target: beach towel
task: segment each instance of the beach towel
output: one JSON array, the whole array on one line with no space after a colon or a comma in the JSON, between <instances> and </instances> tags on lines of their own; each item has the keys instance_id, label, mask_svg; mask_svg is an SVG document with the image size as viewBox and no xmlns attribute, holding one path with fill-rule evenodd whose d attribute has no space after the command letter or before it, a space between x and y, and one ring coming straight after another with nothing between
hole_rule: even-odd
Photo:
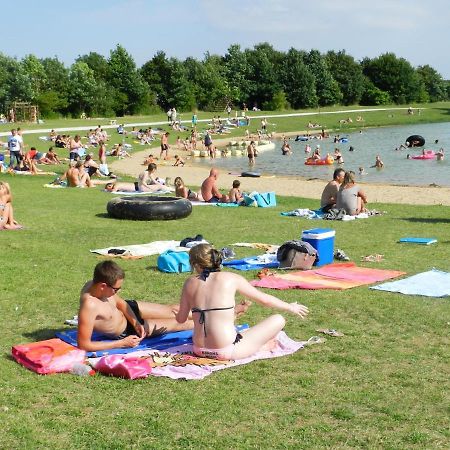
<instances>
[{"instance_id":1,"label":"beach towel","mask_svg":"<svg viewBox=\"0 0 450 450\"><path fill-rule=\"evenodd\" d=\"M408 243L425 245L429 245L434 243L438 243L436 238L428 238L410 237L400 238L399 241L401 243Z\"/></svg>"},{"instance_id":2,"label":"beach towel","mask_svg":"<svg viewBox=\"0 0 450 450\"><path fill-rule=\"evenodd\" d=\"M443 297L450 296L450 273L435 269L414 275L410 277L395 281L381 284L382 285L372 286L371 289L393 292L398 292L407 295L416 295L432 297Z\"/></svg>"},{"instance_id":3,"label":"beach towel","mask_svg":"<svg viewBox=\"0 0 450 450\"><path fill-rule=\"evenodd\" d=\"M265 268L275 268L279 267L279 262L277 259L275 254L263 254L265 255L254 256L242 259L236 259L228 261L223 261L221 265L237 270L244 271L255 270Z\"/></svg>"},{"instance_id":4,"label":"beach towel","mask_svg":"<svg viewBox=\"0 0 450 450\"><path fill-rule=\"evenodd\" d=\"M109 354L127 354L139 350L165 350L169 348L192 343L193 330L185 330L187 331L171 332L159 336L146 338L142 340L138 346L131 348L120 348L116 349L100 350L93 352L86 352L86 356L91 357L100 357ZM71 330L58 331L55 334L59 339L77 348L77 329L69 329ZM111 341L111 338L100 333L93 332L91 339L94 341ZM249 328L248 324L243 324L235 327L238 332Z\"/></svg>"},{"instance_id":5,"label":"beach towel","mask_svg":"<svg viewBox=\"0 0 450 450\"><path fill-rule=\"evenodd\" d=\"M333 289L341 290L369 284L397 277L405 274L405 272L390 270L377 269L357 267L355 263L340 263L327 265L320 268L315 269L265 277L260 280L251 281L252 286L284 290L287 289Z\"/></svg>"},{"instance_id":6,"label":"beach towel","mask_svg":"<svg viewBox=\"0 0 450 450\"><path fill-rule=\"evenodd\" d=\"M124 254L130 256L149 256L163 253L168 250L179 251L188 251L190 250L179 246L181 241L154 241L149 243L123 246L114 246L100 249L90 250L91 253L95 253L106 256L110 255L109 251L112 249L120 250L124 250Z\"/></svg>"},{"instance_id":7,"label":"beach towel","mask_svg":"<svg viewBox=\"0 0 450 450\"><path fill-rule=\"evenodd\" d=\"M150 376L159 376L168 377L174 379L197 380L202 379L216 371L241 365L246 364L259 359L265 359L285 356L293 353L304 347L307 342L300 342L290 339L282 330L276 337L277 343L276 347L270 351L261 351L247 358L231 361L220 361L212 359L198 357L193 354L192 343L186 343L181 345L168 348L163 352L155 350L139 351L135 351L129 354L136 358L148 358L151 368ZM89 358L89 363L95 368L101 358Z\"/></svg>"},{"instance_id":8,"label":"beach towel","mask_svg":"<svg viewBox=\"0 0 450 450\"><path fill-rule=\"evenodd\" d=\"M35 372L41 374L47 374L61 372L66 372L70 371L74 364L84 362L86 355L85 351L78 349L58 338L48 339L48 340L13 346L12 349L12 356L18 363Z\"/></svg>"}]
</instances>

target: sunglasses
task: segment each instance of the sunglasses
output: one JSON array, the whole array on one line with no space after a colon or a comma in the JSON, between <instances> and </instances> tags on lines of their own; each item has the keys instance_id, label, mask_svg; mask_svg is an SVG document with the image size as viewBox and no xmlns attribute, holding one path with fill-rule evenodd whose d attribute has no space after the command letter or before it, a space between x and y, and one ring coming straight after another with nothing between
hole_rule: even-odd
<instances>
[{"instance_id":1,"label":"sunglasses","mask_svg":"<svg viewBox=\"0 0 450 450\"><path fill-rule=\"evenodd\" d=\"M116 288L106 283L105 283L107 286L114 290L114 293L116 293L122 288L120 287Z\"/></svg>"}]
</instances>

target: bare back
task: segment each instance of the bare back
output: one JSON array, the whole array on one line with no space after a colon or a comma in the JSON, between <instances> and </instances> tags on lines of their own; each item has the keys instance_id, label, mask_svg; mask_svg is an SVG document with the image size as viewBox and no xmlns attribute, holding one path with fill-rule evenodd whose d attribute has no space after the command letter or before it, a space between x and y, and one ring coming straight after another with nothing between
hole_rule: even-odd
<instances>
[{"instance_id":1,"label":"bare back","mask_svg":"<svg viewBox=\"0 0 450 450\"><path fill-rule=\"evenodd\" d=\"M205 310L215 308L228 308L223 310L205 311L205 323L200 324L200 313L193 313L194 327L194 335L193 340L195 345L202 347L219 348L225 347L234 342L236 335L234 323L235 311L234 312L235 300L235 295L238 285L238 275L226 272L214 272L209 274L208 278L204 281L197 276L192 277L186 281L183 291L181 303L183 308L190 310L197 308L201 310Z\"/></svg>"}]
</instances>

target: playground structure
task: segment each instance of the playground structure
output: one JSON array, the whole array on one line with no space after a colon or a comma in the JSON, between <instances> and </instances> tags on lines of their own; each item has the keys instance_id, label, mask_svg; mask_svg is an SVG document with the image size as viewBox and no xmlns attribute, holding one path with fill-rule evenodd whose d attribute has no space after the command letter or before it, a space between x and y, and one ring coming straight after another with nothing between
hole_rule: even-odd
<instances>
[{"instance_id":1,"label":"playground structure","mask_svg":"<svg viewBox=\"0 0 450 450\"><path fill-rule=\"evenodd\" d=\"M7 118L9 122L25 122L38 123L39 117L39 107L28 102L23 102L15 101L7 104Z\"/></svg>"}]
</instances>

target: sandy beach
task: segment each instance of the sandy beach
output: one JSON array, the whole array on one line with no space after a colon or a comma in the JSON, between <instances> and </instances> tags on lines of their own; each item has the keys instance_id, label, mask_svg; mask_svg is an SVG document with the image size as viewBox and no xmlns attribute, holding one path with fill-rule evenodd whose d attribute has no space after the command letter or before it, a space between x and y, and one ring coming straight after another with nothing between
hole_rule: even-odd
<instances>
[{"instance_id":1,"label":"sandy beach","mask_svg":"<svg viewBox=\"0 0 450 450\"><path fill-rule=\"evenodd\" d=\"M229 190L234 179L238 178L241 182L242 189L247 192L252 191L266 192L275 191L277 195L300 197L319 200L325 184L324 180L309 180L298 177L289 177L277 176L253 178L231 175L222 170L218 180L218 186L225 191ZM441 205L450 206L450 188L446 187L377 185L359 183L366 193L369 201L369 208L371 203L389 203L427 205ZM179 153L186 161L185 167L172 167L173 160L165 161L158 161L158 175L162 178L170 177L173 183L174 177L181 176L187 186L200 186L202 182L208 175L209 167L195 165L195 158L187 159L184 151ZM128 175L135 177L145 169L142 163L145 157L151 153L158 157L160 146L151 148L147 147L143 150L134 152L131 158L127 158L115 161L110 165L110 169L116 173ZM218 147L227 145L230 139L214 140L214 144ZM171 157L177 152L172 144ZM233 140L241 140L234 136Z\"/></svg>"}]
</instances>

